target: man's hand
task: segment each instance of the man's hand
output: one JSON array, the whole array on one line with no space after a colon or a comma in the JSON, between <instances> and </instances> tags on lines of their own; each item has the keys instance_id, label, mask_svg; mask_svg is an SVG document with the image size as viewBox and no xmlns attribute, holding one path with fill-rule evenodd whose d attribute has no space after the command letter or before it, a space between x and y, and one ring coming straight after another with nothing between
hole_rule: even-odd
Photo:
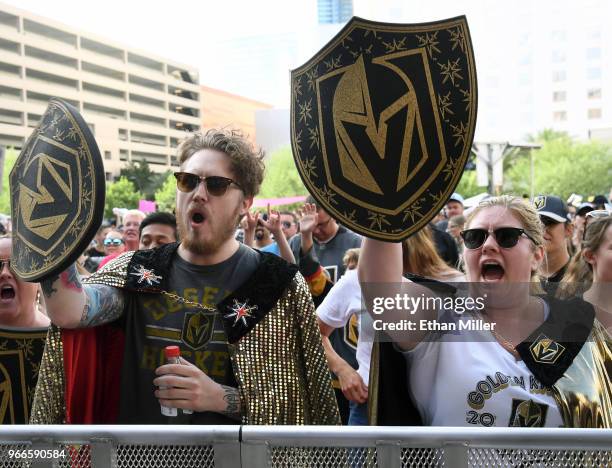
<instances>
[{"instance_id":1,"label":"man's hand","mask_svg":"<svg viewBox=\"0 0 612 468\"><path fill-rule=\"evenodd\" d=\"M259 217L259 212L254 212L256 213L252 214L248 210L244 217L241 221L241 225L244 230L244 244L251 247L254 245L254 241L255 231Z\"/></svg>"},{"instance_id":2,"label":"man's hand","mask_svg":"<svg viewBox=\"0 0 612 468\"><path fill-rule=\"evenodd\" d=\"M363 381L361 377L355 369L347 365L337 375L344 396L350 401L358 403L366 403L368 396L368 388Z\"/></svg>"},{"instance_id":3,"label":"man's hand","mask_svg":"<svg viewBox=\"0 0 612 468\"><path fill-rule=\"evenodd\" d=\"M263 218L259 220L260 224L270 231L274 236L275 242L279 240L280 236L284 236L282 230L282 226L280 212L270 209L270 203L267 206L267 210L268 218L266 222Z\"/></svg>"},{"instance_id":4,"label":"man's hand","mask_svg":"<svg viewBox=\"0 0 612 468\"><path fill-rule=\"evenodd\" d=\"M239 393L237 389L219 384L215 382L199 368L180 357L180 364L166 364L159 367L155 371L158 376L153 382L156 387L167 387L155 391L155 395L159 400L162 406L186 409L201 412L210 411L220 413L237 420L241 419L241 409Z\"/></svg>"},{"instance_id":5,"label":"man's hand","mask_svg":"<svg viewBox=\"0 0 612 468\"><path fill-rule=\"evenodd\" d=\"M318 220L318 215L316 205L307 203L298 211L299 217L299 221L300 233L303 235L309 235L311 236L317 224Z\"/></svg>"}]
</instances>

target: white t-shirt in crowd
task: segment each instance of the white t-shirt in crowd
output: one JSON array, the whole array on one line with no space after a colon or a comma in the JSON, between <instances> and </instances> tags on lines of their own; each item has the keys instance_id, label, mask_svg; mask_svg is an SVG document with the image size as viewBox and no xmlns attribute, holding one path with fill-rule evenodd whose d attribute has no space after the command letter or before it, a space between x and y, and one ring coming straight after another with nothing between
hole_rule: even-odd
<instances>
[{"instance_id":1,"label":"white t-shirt in crowd","mask_svg":"<svg viewBox=\"0 0 612 468\"><path fill-rule=\"evenodd\" d=\"M356 357L359 367L357 371L366 385L368 385L371 354L374 337L374 330L372 324L365 321L371 321L370 315L362 307L362 296L357 271L353 269L346 272L331 289L323 301L318 307L316 312L319 319L330 327L343 328L354 314L359 321L359 335L357 343Z\"/></svg>"},{"instance_id":2,"label":"white t-shirt in crowd","mask_svg":"<svg viewBox=\"0 0 612 468\"><path fill-rule=\"evenodd\" d=\"M490 331L462 331L460 342L453 334L431 335L413 349L404 353L409 367L408 382L412 400L421 415L424 425L432 426L503 427L513 426L522 427L563 427L562 418L551 391L545 388L533 375L522 360L518 361L496 341ZM470 311L462 315L470 314L477 318L481 318ZM547 304L545 308L546 316L549 310Z\"/></svg>"}]
</instances>

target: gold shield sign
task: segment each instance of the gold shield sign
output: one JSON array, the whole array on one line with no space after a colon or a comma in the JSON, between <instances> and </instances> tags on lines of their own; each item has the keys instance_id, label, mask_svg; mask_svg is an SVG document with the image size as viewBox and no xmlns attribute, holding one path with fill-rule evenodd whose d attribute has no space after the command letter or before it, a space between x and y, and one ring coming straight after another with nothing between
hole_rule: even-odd
<instances>
[{"instance_id":1,"label":"gold shield sign","mask_svg":"<svg viewBox=\"0 0 612 468\"><path fill-rule=\"evenodd\" d=\"M476 74L469 32L465 16L439 22L407 25L378 23L354 17L337 36L308 62L292 72L291 129L292 148L297 168L308 190L325 210L344 225L366 236L389 241L401 241L428 223L444 205L458 183L471 149L476 121Z\"/></svg>"},{"instance_id":2,"label":"gold shield sign","mask_svg":"<svg viewBox=\"0 0 612 468\"><path fill-rule=\"evenodd\" d=\"M105 181L103 165L98 148L88 126L75 108L64 101L52 99L39 124L24 146L10 175L12 216L13 220L13 249L12 268L19 277L26 281L38 281L58 274L77 259L80 254L86 249L102 221L105 195Z\"/></svg>"}]
</instances>

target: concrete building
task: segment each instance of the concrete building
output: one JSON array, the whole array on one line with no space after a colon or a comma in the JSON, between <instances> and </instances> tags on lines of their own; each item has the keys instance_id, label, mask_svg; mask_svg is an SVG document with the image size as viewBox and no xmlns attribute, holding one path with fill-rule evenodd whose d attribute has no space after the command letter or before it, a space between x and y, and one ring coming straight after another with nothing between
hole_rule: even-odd
<instances>
[{"instance_id":1,"label":"concrete building","mask_svg":"<svg viewBox=\"0 0 612 468\"><path fill-rule=\"evenodd\" d=\"M240 129L246 134L252 143L258 144L258 137L256 133L256 114L258 111L271 109L272 105L217 89L204 86L201 86L202 115L201 124L203 129L224 127L228 126Z\"/></svg>"},{"instance_id":2,"label":"concrete building","mask_svg":"<svg viewBox=\"0 0 612 468\"><path fill-rule=\"evenodd\" d=\"M0 146L21 147L42 115L51 97L59 97L76 106L92 129L104 160L107 180L111 180L127 162L148 161L152 170L160 172L176 166L174 149L186 130L195 130L201 127L201 103L198 70L193 67L176 63L147 52L130 49L106 39L77 30L13 7L0 4Z\"/></svg>"}]
</instances>

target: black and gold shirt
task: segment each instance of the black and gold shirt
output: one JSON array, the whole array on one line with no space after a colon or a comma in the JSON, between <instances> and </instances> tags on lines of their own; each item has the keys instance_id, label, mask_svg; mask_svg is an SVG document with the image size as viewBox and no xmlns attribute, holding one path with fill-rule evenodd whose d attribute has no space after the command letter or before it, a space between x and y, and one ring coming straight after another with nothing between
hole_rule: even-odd
<instances>
[{"instance_id":1,"label":"black and gold shirt","mask_svg":"<svg viewBox=\"0 0 612 468\"><path fill-rule=\"evenodd\" d=\"M39 367L45 344L47 333L47 328L22 329L3 327L0 331L0 424L26 424L29 420L31 406L38 377Z\"/></svg>"},{"instance_id":2,"label":"black and gold shirt","mask_svg":"<svg viewBox=\"0 0 612 468\"><path fill-rule=\"evenodd\" d=\"M179 346L182 357L194 364L215 381L220 384L237 387L228 351L228 342L221 317L214 307L251 276L259 264L259 253L241 244L237 252L225 261L215 265L203 266L190 264L176 254L173 259L168 276L168 292L193 303L201 304L214 310L208 310L182 302L169 295L151 294L136 294L134 299L138 302L137 312L126 318L127 347L132 350L124 358L131 369L137 369L136 373L123 375L133 375L133 381L128 384L135 392L123 392L119 422L163 424L169 420L160 413L159 404L153 393L154 388L152 382L155 377L155 369L165 363L164 348L169 345ZM193 415L183 415L171 421L186 424L232 424L236 422L218 413L197 413Z\"/></svg>"}]
</instances>

